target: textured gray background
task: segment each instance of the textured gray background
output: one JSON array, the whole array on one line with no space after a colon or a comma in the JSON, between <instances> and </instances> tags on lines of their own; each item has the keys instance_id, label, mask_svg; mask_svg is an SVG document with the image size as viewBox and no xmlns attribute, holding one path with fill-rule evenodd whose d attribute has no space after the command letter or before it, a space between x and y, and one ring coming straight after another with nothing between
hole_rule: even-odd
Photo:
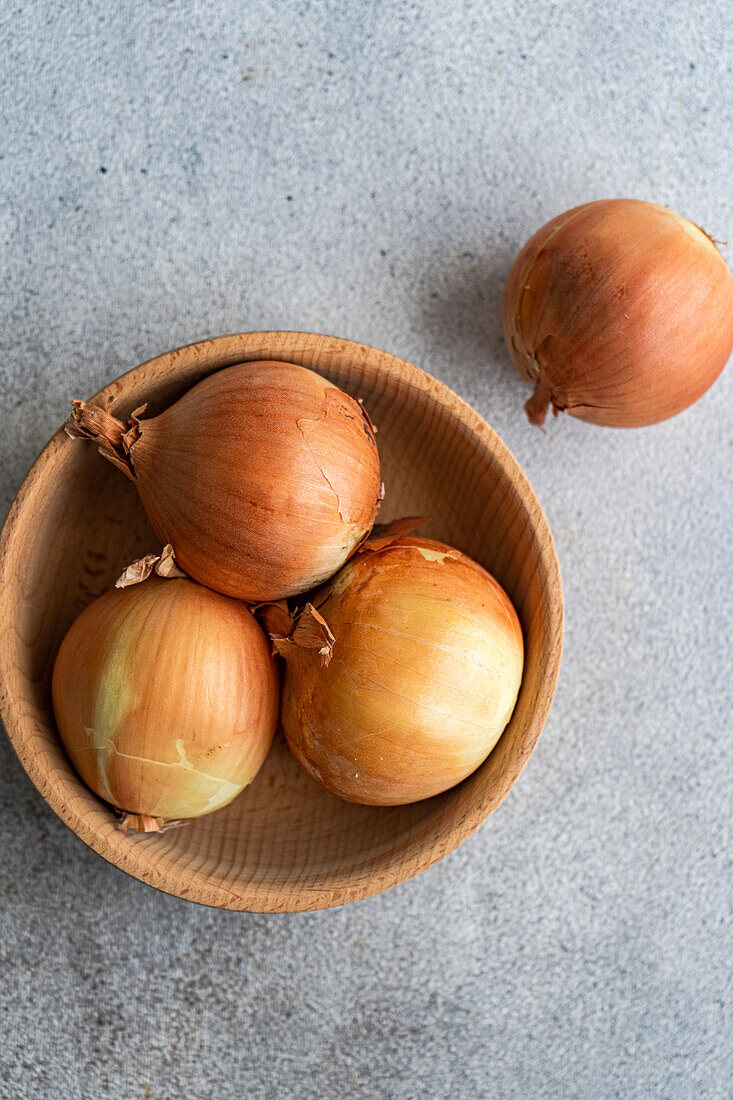
<instances>
[{"instance_id":1,"label":"textured gray background","mask_svg":"<svg viewBox=\"0 0 733 1100\"><path fill-rule=\"evenodd\" d=\"M557 538L568 598L566 650L557 701L534 759L510 797L472 840L425 875L390 893L335 912L272 918L218 913L160 895L106 865L61 825L31 786L4 738L0 739L0 1095L13 1098L350 1097L728 1097L733 1076L731 966L731 493L731 369L695 408L659 427L622 434L561 418L543 436L523 419L524 387L507 362L498 326L501 287L516 248L547 218L583 200L624 194L666 202L720 238L733 237L733 44L727 0L621 0L560 4L523 0L398 2L41 2L5 4L0 19L0 232L2 236L0 483L3 509L74 395L87 395L131 365L173 346L229 330L288 327L332 332L384 347L425 367L471 401L513 448L539 493Z\"/></svg>"}]
</instances>

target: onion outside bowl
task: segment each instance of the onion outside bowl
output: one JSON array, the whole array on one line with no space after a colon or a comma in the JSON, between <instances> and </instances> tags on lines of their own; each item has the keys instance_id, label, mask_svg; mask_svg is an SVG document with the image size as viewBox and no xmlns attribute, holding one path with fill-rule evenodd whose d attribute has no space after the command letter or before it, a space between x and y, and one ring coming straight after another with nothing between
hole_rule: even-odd
<instances>
[{"instance_id":1,"label":"onion outside bowl","mask_svg":"<svg viewBox=\"0 0 733 1100\"><path fill-rule=\"evenodd\" d=\"M209 906L257 912L303 911L336 906L382 892L425 870L466 840L497 807L523 771L547 719L560 668L563 632L563 593L557 555L547 520L523 471L501 440L479 415L447 387L413 365L372 347L330 336L296 332L257 332L223 336L167 352L129 371L92 398L123 418L146 401L150 415L160 412L205 375L238 362L265 359L293 362L316 370L363 402L375 424L387 493L379 521L406 515L431 515L432 521L420 533L456 546L486 567L507 591L519 614L525 639L525 673L513 717L491 754L473 775L449 791L420 803L386 808L349 804L320 789L298 769L280 734L255 781L227 808L153 836L118 831L116 814L81 782L64 754L55 726L51 703L51 673L60 642L77 614L110 586L128 562L158 547L133 486L89 444L68 438L60 428L33 465L10 510L0 542L0 708L11 741L26 772L55 813L83 841L110 862L153 887Z\"/></svg>"}]
</instances>

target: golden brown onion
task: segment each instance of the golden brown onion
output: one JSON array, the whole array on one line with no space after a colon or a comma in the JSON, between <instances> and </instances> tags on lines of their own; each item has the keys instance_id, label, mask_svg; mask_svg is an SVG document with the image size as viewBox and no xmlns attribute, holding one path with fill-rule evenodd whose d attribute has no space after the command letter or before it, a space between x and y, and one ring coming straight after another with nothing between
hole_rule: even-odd
<instances>
[{"instance_id":1,"label":"golden brown onion","mask_svg":"<svg viewBox=\"0 0 733 1100\"><path fill-rule=\"evenodd\" d=\"M530 421L542 424L549 406L595 424L623 427L644 426L671 417L696 401L712 384L725 366L733 345L733 275L712 240L692 222L656 204L630 199L595 201L570 210L549 222L526 243L516 258L506 284L503 303L504 334L512 359L523 378L535 384L534 396L525 404Z\"/></svg>"},{"instance_id":2,"label":"golden brown onion","mask_svg":"<svg viewBox=\"0 0 733 1100\"><path fill-rule=\"evenodd\" d=\"M347 800L368 804L401 804L426 798L450 788L475 770L494 746L510 718L521 682L523 662L522 632L514 608L500 585L474 561L446 545L412 535L369 543L314 597L291 631L283 629L283 608L275 608L267 624L286 663L281 718L291 752L302 768L323 787Z\"/></svg>"},{"instance_id":3,"label":"golden brown onion","mask_svg":"<svg viewBox=\"0 0 733 1100\"><path fill-rule=\"evenodd\" d=\"M335 573L371 529L379 504L381 486L379 460L372 426L358 402L310 370L290 363L258 362L235 365L207 377L160 415L144 420L134 415L127 426L95 406L75 401L68 432L96 439L101 452L132 478L154 530L163 543L172 543L178 564L193 578L222 593L250 601L273 600L307 590Z\"/></svg>"},{"instance_id":4,"label":"golden brown onion","mask_svg":"<svg viewBox=\"0 0 733 1100\"><path fill-rule=\"evenodd\" d=\"M99 796L125 812L157 819L197 817L226 805L251 782L263 762L271 743L278 714L278 678L266 636L246 606L187 579L152 579L104 594L80 615L63 640L53 672L53 704L60 735L70 759L83 779ZM150 827L142 817L138 828Z\"/></svg>"}]
</instances>

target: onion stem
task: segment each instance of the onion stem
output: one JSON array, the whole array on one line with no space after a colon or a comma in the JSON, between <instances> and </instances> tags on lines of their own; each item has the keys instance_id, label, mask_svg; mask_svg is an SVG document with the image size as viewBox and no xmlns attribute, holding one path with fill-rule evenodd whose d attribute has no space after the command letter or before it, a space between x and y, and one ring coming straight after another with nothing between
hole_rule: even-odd
<instances>
[{"instance_id":1,"label":"onion stem","mask_svg":"<svg viewBox=\"0 0 733 1100\"><path fill-rule=\"evenodd\" d=\"M540 374L537 379L534 392L532 396L525 404L525 408L528 418L532 424L539 426L544 424L549 406L552 400L552 393L551 388L545 377Z\"/></svg>"}]
</instances>

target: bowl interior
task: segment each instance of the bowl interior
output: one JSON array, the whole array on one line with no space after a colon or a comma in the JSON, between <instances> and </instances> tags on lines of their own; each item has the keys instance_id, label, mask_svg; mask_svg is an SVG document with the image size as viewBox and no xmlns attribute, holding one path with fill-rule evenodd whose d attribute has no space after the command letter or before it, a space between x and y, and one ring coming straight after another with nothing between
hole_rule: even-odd
<instances>
[{"instance_id":1,"label":"bowl interior","mask_svg":"<svg viewBox=\"0 0 733 1100\"><path fill-rule=\"evenodd\" d=\"M13 743L32 780L62 819L96 851L146 882L183 897L218 906L265 911L308 909L338 904L388 888L427 867L460 843L496 807L524 767L546 718L558 674L562 636L562 594L555 551L545 518L524 475L494 432L454 394L416 368L372 348L329 337L292 333L257 333L219 338L166 354L129 372L97 395L123 416L147 400L150 413L160 411L205 374L235 362L265 358L293 361L314 368L363 401L377 427L386 493L380 521L412 513L432 516L424 533L457 546L483 564L507 590L522 620L526 650L525 674L514 716L493 752L477 772L453 790L424 802L401 807L379 808L348 804L322 791L297 768L280 735L256 780L230 807L162 834L146 836L118 832L115 815L82 784L67 761L55 730L50 697L50 677L59 642L78 613L111 585L127 563L157 547L133 486L89 444L57 434L34 466L13 507L5 528L0 611L10 639L0 658L4 716Z\"/></svg>"}]
</instances>

